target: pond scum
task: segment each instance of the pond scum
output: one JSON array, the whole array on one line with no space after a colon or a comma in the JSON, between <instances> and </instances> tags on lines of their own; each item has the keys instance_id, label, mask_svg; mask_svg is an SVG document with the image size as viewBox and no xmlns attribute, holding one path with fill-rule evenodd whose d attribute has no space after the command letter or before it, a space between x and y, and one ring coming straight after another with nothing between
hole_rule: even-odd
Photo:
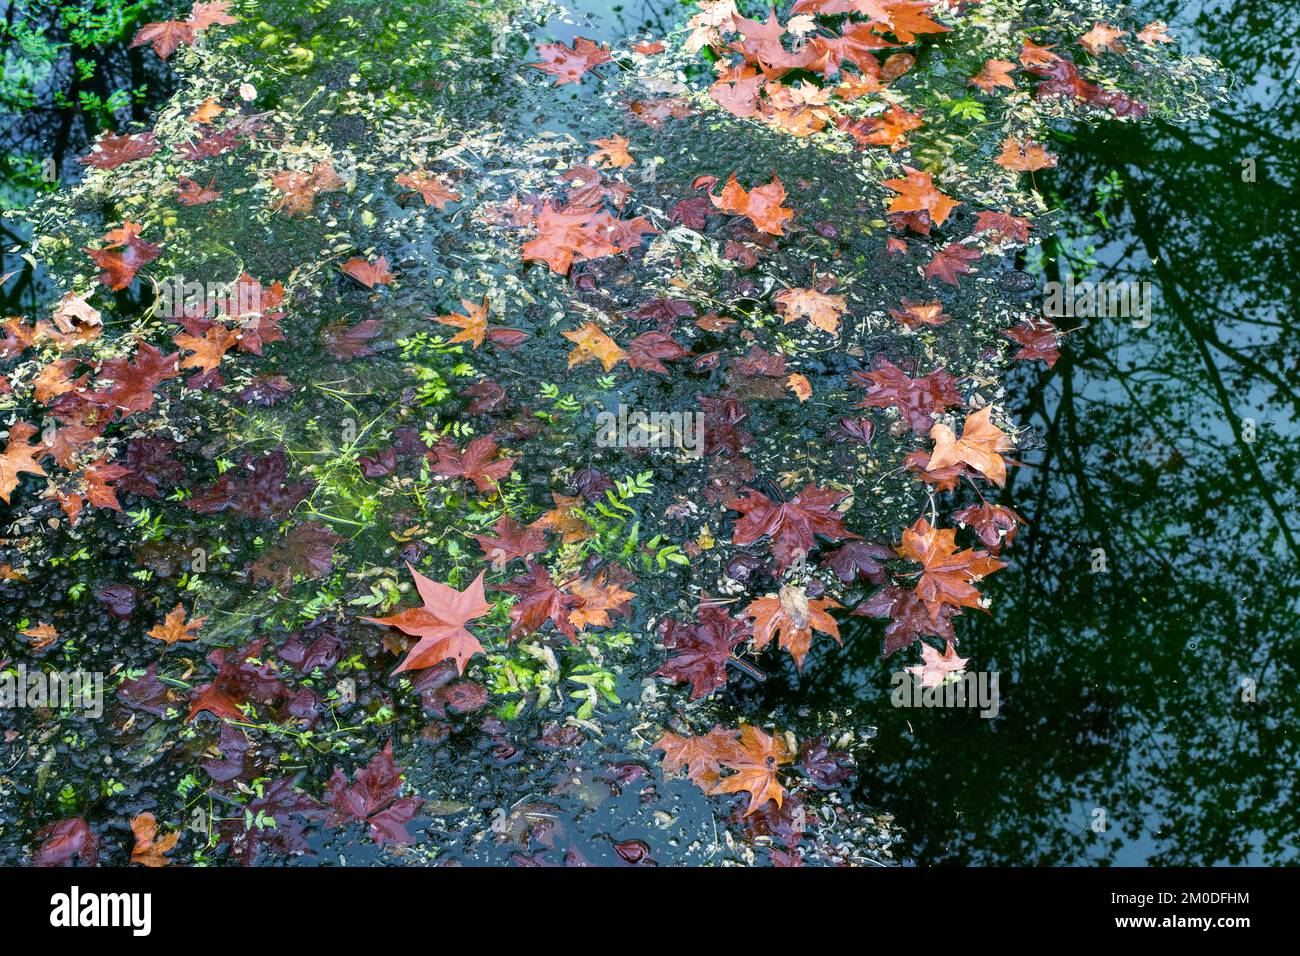
<instances>
[{"instance_id":1,"label":"pond scum","mask_svg":"<svg viewBox=\"0 0 1300 956\"><path fill-rule=\"evenodd\" d=\"M151 127L104 136L84 158L82 180L24 211L35 235L25 259L58 289L42 314L4 318L0 343L0 657L6 697L0 778L0 862L37 864L888 863L899 837L884 810L853 804L844 786L869 751L871 713L811 712L796 699L759 713L750 695L775 668L842 667L855 654L897 654L927 688L961 678L961 617L987 610L979 582L1014 554L1015 510L986 500L1029 437L1003 414L1000 377L1011 361L1054 361L1059 343L1015 257L1050 221L1033 174L1052 165L1051 132L1104 121L1193 117L1222 94L1215 64L1181 56L1160 23L1136 23L1105 3L803 1L775 12L702 2L667 36L554 44L539 39L554 9L501 2L205 2L137 36L177 70L179 86ZM43 697L49 681L77 673L102 678L101 715L77 696Z\"/></svg>"}]
</instances>

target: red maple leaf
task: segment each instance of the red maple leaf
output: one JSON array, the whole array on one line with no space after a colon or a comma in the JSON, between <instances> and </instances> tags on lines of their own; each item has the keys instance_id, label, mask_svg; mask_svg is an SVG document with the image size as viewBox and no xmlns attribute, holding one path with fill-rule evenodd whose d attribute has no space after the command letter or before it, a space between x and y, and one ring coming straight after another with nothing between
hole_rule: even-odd
<instances>
[{"instance_id":1,"label":"red maple leaf","mask_svg":"<svg viewBox=\"0 0 1300 956\"><path fill-rule=\"evenodd\" d=\"M83 249L102 270L99 280L115 292L131 285L139 268L158 258L162 249L138 238L143 226L127 221L120 228L109 231L101 238L107 245L99 249Z\"/></svg>"},{"instance_id":2,"label":"red maple leaf","mask_svg":"<svg viewBox=\"0 0 1300 956\"><path fill-rule=\"evenodd\" d=\"M951 243L940 249L936 250L931 261L924 270L924 275L928 278L938 278L949 284L960 286L959 275L972 272L970 263L982 256L981 251L963 243Z\"/></svg>"},{"instance_id":3,"label":"red maple leaf","mask_svg":"<svg viewBox=\"0 0 1300 956\"><path fill-rule=\"evenodd\" d=\"M326 825L337 826L353 822L367 823L371 837L381 848L385 843L408 844L413 840L405 826L415 816L423 802L419 796L397 797L401 787L401 773L393 758L391 738L382 752L374 756L366 766L357 771L351 784L342 769L336 767L326 787L325 803L333 809Z\"/></svg>"},{"instance_id":4,"label":"red maple leaf","mask_svg":"<svg viewBox=\"0 0 1300 956\"><path fill-rule=\"evenodd\" d=\"M484 571L463 591L458 591L446 584L436 582L422 575L408 564L408 569L415 583L423 605L417 608L409 608L385 618L362 618L373 623L396 627L405 633L420 638L393 674L430 667L449 659L455 660L458 671L462 673L469 658L474 654L484 652L481 643L464 625L490 612L493 607L484 599Z\"/></svg>"},{"instance_id":5,"label":"red maple leaf","mask_svg":"<svg viewBox=\"0 0 1300 956\"><path fill-rule=\"evenodd\" d=\"M923 635L931 635L950 641L956 640L951 621L961 611L949 605L941 605L937 618L932 618L925 604L913 589L891 585L876 592L854 609L854 615L890 619L885 628L883 657L887 657L899 650L907 647Z\"/></svg>"},{"instance_id":6,"label":"red maple leaf","mask_svg":"<svg viewBox=\"0 0 1300 956\"><path fill-rule=\"evenodd\" d=\"M518 459L505 457L493 461L499 449L492 434L473 439L462 452L449 440L444 440L431 450L434 461L430 468L433 473L445 477L459 477L472 481L477 491L482 494L495 490L498 482L509 474Z\"/></svg>"},{"instance_id":7,"label":"red maple leaf","mask_svg":"<svg viewBox=\"0 0 1300 956\"><path fill-rule=\"evenodd\" d=\"M1049 319L1043 318L1027 320L1020 325L1006 331L1003 333L1023 347L1012 357L1016 360L1044 360L1050 369L1059 358L1060 333Z\"/></svg>"},{"instance_id":8,"label":"red maple leaf","mask_svg":"<svg viewBox=\"0 0 1300 956\"><path fill-rule=\"evenodd\" d=\"M857 407L893 407L899 410L911 430L918 433L928 433L933 424L932 416L962 402L962 398L956 387L956 380L950 373L941 369L915 379L910 378L900 369L887 360L882 360L877 368L868 372L854 372L851 379L854 384L867 386L868 391Z\"/></svg>"},{"instance_id":9,"label":"red maple leaf","mask_svg":"<svg viewBox=\"0 0 1300 956\"><path fill-rule=\"evenodd\" d=\"M219 670L211 682L195 687L191 693L191 706L188 719L192 720L203 710L219 718L242 719L241 705L251 700L270 704L283 696L288 690L276 674L273 665L261 660L265 639L257 639L241 649L219 648L208 654L207 661Z\"/></svg>"},{"instance_id":10,"label":"red maple leaf","mask_svg":"<svg viewBox=\"0 0 1300 956\"><path fill-rule=\"evenodd\" d=\"M575 597L554 584L545 567L529 561L526 565L526 573L505 584L493 586L498 590L515 595L517 599L509 612L512 622L510 635L512 639L540 630L548 620L572 642L577 643L576 630L570 619L570 613L578 601Z\"/></svg>"},{"instance_id":11,"label":"red maple leaf","mask_svg":"<svg viewBox=\"0 0 1300 956\"><path fill-rule=\"evenodd\" d=\"M761 492L748 487L743 488L739 496L726 502L726 507L743 513L733 529L732 543L739 546L750 545L765 535L769 538L772 552L782 573L798 558L807 556L819 534L830 540L861 537L846 530L836 506L847 497L847 493L809 483L793 498L786 502L775 502Z\"/></svg>"},{"instance_id":12,"label":"red maple leaf","mask_svg":"<svg viewBox=\"0 0 1300 956\"><path fill-rule=\"evenodd\" d=\"M735 647L750 636L751 630L744 622L728 613L724 607L707 603L708 597L703 595L697 622L687 623L668 618L660 627L660 633L665 649L674 653L654 673L675 681L690 683L692 700L702 697L727 684L727 662L733 660Z\"/></svg>"}]
</instances>

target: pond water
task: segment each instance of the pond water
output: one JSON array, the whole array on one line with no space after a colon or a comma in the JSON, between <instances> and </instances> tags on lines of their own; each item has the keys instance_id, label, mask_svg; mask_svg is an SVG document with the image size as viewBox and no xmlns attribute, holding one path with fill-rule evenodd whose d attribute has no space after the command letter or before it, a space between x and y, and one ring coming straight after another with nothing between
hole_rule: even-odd
<instances>
[{"instance_id":1,"label":"pond water","mask_svg":"<svg viewBox=\"0 0 1300 956\"><path fill-rule=\"evenodd\" d=\"M967 614L960 649L999 675L1000 712L991 720L969 711L893 707L890 677L902 664L879 658L879 625L851 619L842 648L819 643L801 673L778 669L750 698L772 710L837 711L876 725L872 754L860 763L856 798L892 814L904 835L895 855L915 865L1300 863L1300 833L1295 820L1298 628L1300 348L1288 337L1299 265L1294 253L1297 114L1293 90L1300 11L1285 0L1210 0L1189 4L1141 3L1147 17L1165 19L1182 43L1224 61L1239 77L1232 99L1206 120L1188 127L1114 125L1061 137L1058 168L1038 181L1065 216L1054 239L1021 266L1038 277L1151 284L1151 324L1118 317L1059 321L1070 332L1054 368L1024 362L1007 387L1012 416L1033 430L1000 500L1025 518L1006 569L987 583L991 614ZM583 0L536 38L616 40L634 33L660 34L680 18L682 5L666 0L622 5ZM591 804L583 832L635 839L636 795L601 780L574 780L575 799ZM680 796L688 815L703 812L684 784ZM17 290L5 289L6 305L17 306Z\"/></svg>"}]
</instances>

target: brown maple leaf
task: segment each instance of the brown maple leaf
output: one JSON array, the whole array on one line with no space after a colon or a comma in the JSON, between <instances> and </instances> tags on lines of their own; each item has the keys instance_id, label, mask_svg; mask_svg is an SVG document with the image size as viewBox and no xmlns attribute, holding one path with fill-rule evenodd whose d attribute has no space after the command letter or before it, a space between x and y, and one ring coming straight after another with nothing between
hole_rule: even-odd
<instances>
[{"instance_id":1,"label":"brown maple leaf","mask_svg":"<svg viewBox=\"0 0 1300 956\"><path fill-rule=\"evenodd\" d=\"M433 206L441 212L449 202L457 202L462 198L460 194L449 187L437 174L423 170L416 170L408 173L402 173L396 177L396 183L420 194L426 206Z\"/></svg>"},{"instance_id":2,"label":"brown maple leaf","mask_svg":"<svg viewBox=\"0 0 1300 956\"><path fill-rule=\"evenodd\" d=\"M345 321L332 322L321 330L320 340L325 349L336 358L346 360L375 354L368 344L372 340L378 337L382 331L382 323L376 319L367 319L350 328Z\"/></svg>"},{"instance_id":3,"label":"brown maple leaf","mask_svg":"<svg viewBox=\"0 0 1300 956\"><path fill-rule=\"evenodd\" d=\"M936 687L944 682L948 674L961 671L969 659L957 657L952 642L947 643L945 650L942 654L926 642L922 642L921 649L923 664L910 667L906 670L919 680L923 688Z\"/></svg>"},{"instance_id":4,"label":"brown maple leaf","mask_svg":"<svg viewBox=\"0 0 1300 956\"><path fill-rule=\"evenodd\" d=\"M938 278L951 285L960 286L959 276L972 272L970 263L980 258L982 254L979 250L959 242L953 242L935 251L931 260L924 270L924 275L928 278Z\"/></svg>"},{"instance_id":5,"label":"brown maple leaf","mask_svg":"<svg viewBox=\"0 0 1300 956\"><path fill-rule=\"evenodd\" d=\"M966 506L953 514L953 519L963 526L968 526L975 531L977 537L993 555L998 555L1002 547L1013 542L1023 520L1015 511L1007 507L985 502Z\"/></svg>"},{"instance_id":6,"label":"brown maple leaf","mask_svg":"<svg viewBox=\"0 0 1300 956\"><path fill-rule=\"evenodd\" d=\"M158 258L162 249L139 238L143 226L127 221L120 228L107 231L101 241L107 244L99 249L83 249L102 270L98 280L116 292L133 284L138 269Z\"/></svg>"},{"instance_id":7,"label":"brown maple leaf","mask_svg":"<svg viewBox=\"0 0 1300 956\"><path fill-rule=\"evenodd\" d=\"M887 657L927 634L951 641L956 639L950 619L960 614L959 609L949 605L940 606L938 618L932 619L926 606L913 589L891 584L872 595L853 610L854 615L890 619L884 630L884 643L883 656Z\"/></svg>"},{"instance_id":8,"label":"brown maple leaf","mask_svg":"<svg viewBox=\"0 0 1300 956\"><path fill-rule=\"evenodd\" d=\"M1054 44L1050 45L1040 46L1025 38L1022 42L1022 48L1019 56L1019 60L1022 66L1048 65L1059 59L1058 54L1049 52L1054 48Z\"/></svg>"},{"instance_id":9,"label":"brown maple leaf","mask_svg":"<svg viewBox=\"0 0 1300 956\"><path fill-rule=\"evenodd\" d=\"M147 411L155 401L154 390L164 381L178 377L180 373L178 363L180 352L165 355L151 344L141 342L132 360L124 358L112 359L104 363L100 371L100 379L112 383L107 389L90 394L89 399L97 404L119 409L127 413Z\"/></svg>"},{"instance_id":10,"label":"brown maple leaf","mask_svg":"<svg viewBox=\"0 0 1300 956\"><path fill-rule=\"evenodd\" d=\"M956 385L956 379L945 370L940 369L914 380L887 360L881 360L878 367L868 372L854 372L850 381L868 388L866 395L857 407L893 407L899 410L911 430L923 434L929 431L933 424L933 415L963 402Z\"/></svg>"},{"instance_id":11,"label":"brown maple leaf","mask_svg":"<svg viewBox=\"0 0 1300 956\"><path fill-rule=\"evenodd\" d=\"M569 615L569 621L579 631L592 627L606 627L610 625L609 612L625 613L627 605L636 595L617 584L608 582L606 571L602 571L593 579L580 578L569 583L568 590L578 602Z\"/></svg>"},{"instance_id":12,"label":"brown maple leaf","mask_svg":"<svg viewBox=\"0 0 1300 956\"><path fill-rule=\"evenodd\" d=\"M719 780L724 761L735 762L745 758L739 743L737 730L715 725L707 734L683 735L666 732L652 745L652 749L664 750L662 768L670 773L684 768L688 779L706 792Z\"/></svg>"},{"instance_id":13,"label":"brown maple leaf","mask_svg":"<svg viewBox=\"0 0 1300 956\"><path fill-rule=\"evenodd\" d=\"M567 496L552 492L552 497L555 507L531 523L528 528L547 531L560 535L562 543L569 544L585 540L595 533L578 511L585 503L580 496Z\"/></svg>"},{"instance_id":14,"label":"brown maple leaf","mask_svg":"<svg viewBox=\"0 0 1300 956\"><path fill-rule=\"evenodd\" d=\"M707 595L703 595L697 622L689 623L669 619L660 624L660 633L665 649L673 654L654 673L678 682L690 683L692 700L702 697L727 684L727 663L733 659L735 648L751 634L751 629L741 620L728 613L725 607L707 603Z\"/></svg>"},{"instance_id":15,"label":"brown maple leaf","mask_svg":"<svg viewBox=\"0 0 1300 956\"><path fill-rule=\"evenodd\" d=\"M971 549L959 551L955 543L955 529L935 529L923 518L919 518L911 528L904 530L901 543L896 549L900 555L923 566L915 589L918 598L924 602L933 622L938 622L943 606L982 608L981 595L972 583L1005 566L1004 562L991 557L987 552Z\"/></svg>"},{"instance_id":16,"label":"brown maple leaf","mask_svg":"<svg viewBox=\"0 0 1300 956\"><path fill-rule=\"evenodd\" d=\"M114 169L124 164L150 156L158 150L158 144L155 134L151 132L119 135L106 131L95 143L90 153L79 157L79 161L84 165L106 170Z\"/></svg>"},{"instance_id":17,"label":"brown maple leaf","mask_svg":"<svg viewBox=\"0 0 1300 956\"><path fill-rule=\"evenodd\" d=\"M174 609L167 614L163 622L154 626L145 634L162 641L169 646L179 642L191 642L198 639L200 626L207 621L206 617L186 621L186 612L182 604L178 602Z\"/></svg>"},{"instance_id":18,"label":"brown maple leaf","mask_svg":"<svg viewBox=\"0 0 1300 956\"><path fill-rule=\"evenodd\" d=\"M467 662L471 656L484 650L480 642L464 625L489 613L493 607L485 600L483 571L462 591L423 576L408 564L408 568L423 604L384 618L362 618L373 623L395 627L405 633L420 638L393 674L430 667L449 659L455 661L458 673L463 673Z\"/></svg>"},{"instance_id":19,"label":"brown maple leaf","mask_svg":"<svg viewBox=\"0 0 1300 956\"><path fill-rule=\"evenodd\" d=\"M1117 29L1103 22L1097 22L1087 33L1080 37L1078 42L1092 55L1097 56L1104 52L1113 52L1122 53L1126 49L1120 39L1127 35L1126 31Z\"/></svg>"},{"instance_id":20,"label":"brown maple leaf","mask_svg":"<svg viewBox=\"0 0 1300 956\"><path fill-rule=\"evenodd\" d=\"M569 617L577 602L574 596L555 584L546 568L536 563L528 562L524 574L494 588L515 595L516 599L509 612L512 623L510 634L512 640L540 630L548 620L573 643L577 643L576 630Z\"/></svg>"},{"instance_id":21,"label":"brown maple leaf","mask_svg":"<svg viewBox=\"0 0 1300 956\"><path fill-rule=\"evenodd\" d=\"M1009 436L990 421L992 406L986 406L966 417L961 439L943 422L936 422L929 433L936 446L925 467L927 471L964 463L984 475L1000 487L1005 486L1006 466L1001 453L1012 447Z\"/></svg>"},{"instance_id":22,"label":"brown maple leaf","mask_svg":"<svg viewBox=\"0 0 1300 956\"><path fill-rule=\"evenodd\" d=\"M998 234L1008 239L1022 244L1028 242L1028 232L1032 225L1030 220L1002 212L990 211L984 211L979 214L973 233L991 233Z\"/></svg>"}]
</instances>

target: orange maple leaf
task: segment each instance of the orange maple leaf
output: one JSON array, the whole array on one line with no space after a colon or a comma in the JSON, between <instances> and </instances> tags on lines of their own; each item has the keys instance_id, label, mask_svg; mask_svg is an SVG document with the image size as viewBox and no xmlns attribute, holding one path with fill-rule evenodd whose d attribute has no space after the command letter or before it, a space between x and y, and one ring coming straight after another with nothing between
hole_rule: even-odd
<instances>
[{"instance_id":1,"label":"orange maple leaf","mask_svg":"<svg viewBox=\"0 0 1300 956\"><path fill-rule=\"evenodd\" d=\"M374 288L374 286L391 284L396 277L389 269L389 265L385 256L381 255L373 264L361 256L354 257L341 264L340 269L347 275L367 288Z\"/></svg>"},{"instance_id":2,"label":"orange maple leaf","mask_svg":"<svg viewBox=\"0 0 1300 956\"><path fill-rule=\"evenodd\" d=\"M484 571L463 591L458 591L446 584L436 582L422 575L408 564L408 568L424 606L408 609L384 618L361 618L376 624L396 627L405 633L420 638L393 674L430 667L448 659L454 660L461 674L470 656L484 651L480 641L463 626L490 612L493 606L485 600Z\"/></svg>"},{"instance_id":3,"label":"orange maple leaf","mask_svg":"<svg viewBox=\"0 0 1300 956\"><path fill-rule=\"evenodd\" d=\"M605 371L609 372L618 362L626 359L627 353L611 338L600 329L594 322L588 321L577 330L562 332L563 336L578 346L569 354L568 367L572 367L592 361L600 361Z\"/></svg>"},{"instance_id":4,"label":"orange maple leaf","mask_svg":"<svg viewBox=\"0 0 1300 956\"><path fill-rule=\"evenodd\" d=\"M990 421L991 405L966 416L961 439L957 439L951 428L939 421L930 430L930 436L936 445L925 468L929 472L943 467L965 463L1001 487L1005 486L1006 466L1001 453L1012 447L1009 436Z\"/></svg>"},{"instance_id":5,"label":"orange maple leaf","mask_svg":"<svg viewBox=\"0 0 1300 956\"><path fill-rule=\"evenodd\" d=\"M315 199L320 193L337 191L345 188L345 183L338 175L329 161L317 162L310 173L288 170L272 172L271 177L272 185L284 194L273 204L273 209L280 211L291 217L308 215L313 212Z\"/></svg>"},{"instance_id":6,"label":"orange maple leaf","mask_svg":"<svg viewBox=\"0 0 1300 956\"><path fill-rule=\"evenodd\" d=\"M1000 87L1015 89L1015 83L1010 75L1016 68L1016 64L1011 61L992 58L985 61L979 74L969 80L969 84L977 87L986 93L992 94L995 88Z\"/></svg>"},{"instance_id":7,"label":"orange maple leaf","mask_svg":"<svg viewBox=\"0 0 1300 956\"><path fill-rule=\"evenodd\" d=\"M933 184L931 175L908 166L904 166L906 178L894 178L883 181L883 185L900 194L891 201L888 213L927 211L935 225L941 225L954 208L961 203L942 193Z\"/></svg>"},{"instance_id":8,"label":"orange maple leaf","mask_svg":"<svg viewBox=\"0 0 1300 956\"><path fill-rule=\"evenodd\" d=\"M131 853L130 862L156 868L168 865L172 861L165 855L176 846L180 836L178 831L158 837L158 823L153 813L147 812L135 816L130 823L135 840Z\"/></svg>"},{"instance_id":9,"label":"orange maple leaf","mask_svg":"<svg viewBox=\"0 0 1300 956\"><path fill-rule=\"evenodd\" d=\"M715 207L726 213L747 216L758 230L773 235L784 235L783 226L794 214L793 209L780 205L786 198L786 192L779 178L774 176L771 182L747 191L741 186L733 172L719 195L709 195Z\"/></svg>"},{"instance_id":10,"label":"orange maple leaf","mask_svg":"<svg viewBox=\"0 0 1300 956\"><path fill-rule=\"evenodd\" d=\"M780 765L791 762L793 756L787 749L782 735L770 736L757 727L741 724L740 729L739 754L729 754L721 762L722 766L736 772L718 780L708 792L712 794L749 792L750 800L744 816L752 814L770 799L780 808L785 792L779 781L777 772Z\"/></svg>"},{"instance_id":11,"label":"orange maple leaf","mask_svg":"<svg viewBox=\"0 0 1300 956\"><path fill-rule=\"evenodd\" d=\"M775 637L780 647L788 651L795 660L797 668L801 669L812 642L814 630L828 635L840 642L838 624L828 611L842 606L831 598L809 600L804 588L785 584L777 595L769 595L756 599L747 606L743 613L753 621L755 647L762 651Z\"/></svg>"},{"instance_id":12,"label":"orange maple leaf","mask_svg":"<svg viewBox=\"0 0 1300 956\"><path fill-rule=\"evenodd\" d=\"M1002 145L1002 151L993 161L999 165L1011 171L1024 172L1032 172L1039 169L1055 167L1057 162L1057 156L1046 152L1042 144L1031 140L1017 141L1013 136L1008 136Z\"/></svg>"},{"instance_id":13,"label":"orange maple leaf","mask_svg":"<svg viewBox=\"0 0 1300 956\"><path fill-rule=\"evenodd\" d=\"M1005 566L1004 562L990 556L986 551L971 549L959 551L955 543L955 529L935 529L923 518L919 518L911 528L904 530L901 543L895 550L903 557L921 564L923 568L916 584L916 596L925 603L933 622L938 623L943 606L981 608L980 593L971 583Z\"/></svg>"},{"instance_id":14,"label":"orange maple leaf","mask_svg":"<svg viewBox=\"0 0 1300 956\"><path fill-rule=\"evenodd\" d=\"M178 602L174 609L167 614L163 622L146 631L146 635L160 640L169 646L179 642L190 642L198 640L200 626L206 622L206 617L186 621L186 613L182 604Z\"/></svg>"},{"instance_id":15,"label":"orange maple leaf","mask_svg":"<svg viewBox=\"0 0 1300 956\"><path fill-rule=\"evenodd\" d=\"M461 299L462 306L466 311L467 315L453 314L433 317L433 321L462 329L448 340L448 344L468 341L476 351L486 337L488 300L486 294L481 304L476 304L466 299Z\"/></svg>"},{"instance_id":16,"label":"orange maple leaf","mask_svg":"<svg viewBox=\"0 0 1300 956\"><path fill-rule=\"evenodd\" d=\"M609 584L603 572L595 580L580 578L570 584L567 590L578 599L578 605L569 615L569 620L579 631L589 626L604 627L610 625L609 612L621 612L636 595L616 584Z\"/></svg>"},{"instance_id":17,"label":"orange maple leaf","mask_svg":"<svg viewBox=\"0 0 1300 956\"><path fill-rule=\"evenodd\" d=\"M840 318L848 309L845 296L826 294L811 288L793 288L782 291L775 296L779 311L787 324L801 318L806 318L816 327L832 334L837 334L840 324Z\"/></svg>"},{"instance_id":18,"label":"orange maple leaf","mask_svg":"<svg viewBox=\"0 0 1300 956\"><path fill-rule=\"evenodd\" d=\"M0 499L9 504L11 495L19 483L18 475L23 472L45 477L46 473L38 461L47 453L43 446L30 444L30 439L39 432L35 425L20 421L10 427L8 442L3 453L0 453Z\"/></svg>"},{"instance_id":19,"label":"orange maple leaf","mask_svg":"<svg viewBox=\"0 0 1300 956\"><path fill-rule=\"evenodd\" d=\"M621 135L616 134L607 138L599 138L590 142L600 148L589 156L586 161L601 168L624 168L635 164L636 160L632 157L629 151L630 141Z\"/></svg>"}]
</instances>

